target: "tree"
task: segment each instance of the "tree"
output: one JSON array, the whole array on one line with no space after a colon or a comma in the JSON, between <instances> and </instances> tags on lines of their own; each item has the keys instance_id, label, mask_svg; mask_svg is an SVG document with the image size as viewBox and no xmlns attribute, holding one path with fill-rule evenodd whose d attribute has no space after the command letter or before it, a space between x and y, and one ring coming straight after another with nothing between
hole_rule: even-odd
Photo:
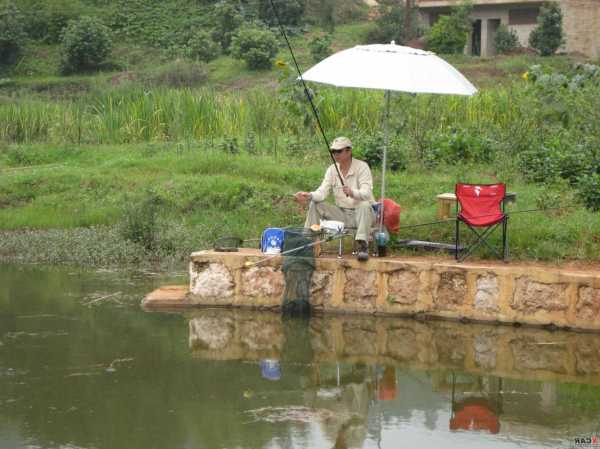
<instances>
[{"instance_id":1,"label":"tree","mask_svg":"<svg viewBox=\"0 0 600 449\"><path fill-rule=\"evenodd\" d=\"M225 1L221 1L215 5L213 12L213 18L214 28L211 34L214 41L219 42L224 52L227 53L231 44L232 38L243 22L243 19L239 11L231 4Z\"/></svg>"},{"instance_id":2,"label":"tree","mask_svg":"<svg viewBox=\"0 0 600 449\"><path fill-rule=\"evenodd\" d=\"M304 0L272 0L277 11L277 13L282 25L295 26L299 25L305 9L305 4ZM258 0L258 17L268 25L273 26L278 25L278 24L271 5L271 0Z\"/></svg>"},{"instance_id":3,"label":"tree","mask_svg":"<svg viewBox=\"0 0 600 449\"><path fill-rule=\"evenodd\" d=\"M111 30L95 18L84 16L77 21L71 21L65 30L61 40L62 44L62 69L63 73L70 73L82 71L98 69L107 59L112 49Z\"/></svg>"},{"instance_id":4,"label":"tree","mask_svg":"<svg viewBox=\"0 0 600 449\"><path fill-rule=\"evenodd\" d=\"M232 38L231 49L232 55L245 61L249 69L265 69L270 68L278 49L277 40L274 34L266 28L254 26L248 26L239 29L238 33Z\"/></svg>"},{"instance_id":5,"label":"tree","mask_svg":"<svg viewBox=\"0 0 600 449\"><path fill-rule=\"evenodd\" d=\"M505 54L510 52L516 49L519 45L519 41L516 32L512 29L509 30L507 26L502 23L498 28L494 36L494 43L496 50L499 54Z\"/></svg>"},{"instance_id":6,"label":"tree","mask_svg":"<svg viewBox=\"0 0 600 449\"><path fill-rule=\"evenodd\" d=\"M435 52L443 54L455 54L462 53L467 42L468 37L472 27L470 16L472 9L472 4L468 3L464 3L454 8L450 15L441 16L435 24L430 29L426 35L426 44L428 49Z\"/></svg>"},{"instance_id":7,"label":"tree","mask_svg":"<svg viewBox=\"0 0 600 449\"><path fill-rule=\"evenodd\" d=\"M404 40L405 9L402 3L396 0L380 0L377 9L378 15L374 23L374 26L367 35L367 41L371 43L388 43L393 40L400 45Z\"/></svg>"},{"instance_id":8,"label":"tree","mask_svg":"<svg viewBox=\"0 0 600 449\"><path fill-rule=\"evenodd\" d=\"M13 64L16 60L24 44L26 37L23 27L23 16L19 10L12 1L5 1L0 4L0 66Z\"/></svg>"},{"instance_id":9,"label":"tree","mask_svg":"<svg viewBox=\"0 0 600 449\"><path fill-rule=\"evenodd\" d=\"M543 56L549 56L555 53L558 48L564 43L564 39L562 27L562 13L558 2L551 2L542 6L537 20L538 24L536 28L530 33L529 44Z\"/></svg>"}]
</instances>

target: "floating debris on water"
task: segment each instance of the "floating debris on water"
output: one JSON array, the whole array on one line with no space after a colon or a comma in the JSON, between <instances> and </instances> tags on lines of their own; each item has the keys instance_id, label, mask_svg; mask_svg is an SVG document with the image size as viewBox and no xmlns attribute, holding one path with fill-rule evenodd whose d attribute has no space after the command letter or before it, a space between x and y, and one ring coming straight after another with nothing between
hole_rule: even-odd
<instances>
[{"instance_id":1,"label":"floating debris on water","mask_svg":"<svg viewBox=\"0 0 600 449\"><path fill-rule=\"evenodd\" d=\"M272 423L289 422L294 422L309 423L317 421L328 420L335 418L343 421L353 417L348 413L336 412L326 409L318 409L301 406L292 406L288 407L266 407L247 411L246 414L250 415L253 419L251 422L263 421Z\"/></svg>"}]
</instances>

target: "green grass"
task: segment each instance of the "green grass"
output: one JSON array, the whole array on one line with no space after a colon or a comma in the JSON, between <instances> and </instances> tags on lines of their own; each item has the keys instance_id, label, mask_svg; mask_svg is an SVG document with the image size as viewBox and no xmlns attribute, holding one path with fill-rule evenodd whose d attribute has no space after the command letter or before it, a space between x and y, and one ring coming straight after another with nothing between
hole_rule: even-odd
<instances>
[{"instance_id":1,"label":"green grass","mask_svg":"<svg viewBox=\"0 0 600 449\"><path fill-rule=\"evenodd\" d=\"M164 223L163 235L157 236L156 249L147 257L173 257L184 261L189 251L209 247L218 236L235 234L245 238L257 238L265 227L302 225L304 213L291 198L292 192L316 188L327 164L319 149L311 150L302 158L279 158L246 154L232 155L200 145L179 152L176 145L144 145L83 146L66 149L59 146L36 145L27 147L37 162L50 163L61 161L60 166L31 165L29 169L11 170L6 165L6 151L17 151L19 147L11 146L3 151L2 176L0 180L0 230L11 232L0 246L0 257L9 258L19 251L25 251L19 256L36 260L39 246L32 247L36 252L28 255L27 246L15 236L31 239L33 235L50 235L58 241L46 243L62 248L69 235L82 235L80 229L119 229L131 208L153 194L159 201L159 223ZM579 208L560 212L558 216L550 212L515 214L510 221L510 246L513 259L558 261L573 260L599 260L600 242L590 237L600 234L600 223L595 214ZM452 242L454 229L452 222L413 229L410 225L436 221L437 206L435 195L452 190L457 179L479 182L495 181L495 167L476 165L465 167L440 167L433 171L412 163L407 171L387 175L387 194L402 206L402 229L398 237ZM547 187L528 184L515 175L508 188L518 194L517 204L510 206L512 211L535 208L538 196L546 193ZM374 171L377 195L381 173ZM87 236L79 244L89 244L95 240ZM131 248L131 243L123 240L123 245L132 255ZM97 231L104 235L121 235L110 231ZM33 234L21 234L23 229L34 230ZM492 256L483 250L479 257ZM499 244L499 234L491 240ZM165 250L164 238L170 242ZM81 254L89 254L80 248Z\"/></svg>"}]
</instances>

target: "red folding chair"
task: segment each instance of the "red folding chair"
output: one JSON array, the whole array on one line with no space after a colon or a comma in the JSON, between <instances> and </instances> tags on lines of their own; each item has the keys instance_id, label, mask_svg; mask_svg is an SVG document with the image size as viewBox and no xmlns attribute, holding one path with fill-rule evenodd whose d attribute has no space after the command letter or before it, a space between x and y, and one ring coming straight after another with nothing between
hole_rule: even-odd
<instances>
[{"instance_id":1,"label":"red folding chair","mask_svg":"<svg viewBox=\"0 0 600 449\"><path fill-rule=\"evenodd\" d=\"M485 185L479 184L465 184L459 183L454 187L457 200L456 229L456 244L455 253L457 261L464 261L479 245L484 244L506 262L508 258L507 230L508 218L504 211L504 200L506 192L506 186L502 183ZM465 248L463 253L459 254L459 234L461 221L477 236L477 240ZM490 234L500 225L502 226L502 255L486 241ZM478 232L476 228L488 228Z\"/></svg>"}]
</instances>

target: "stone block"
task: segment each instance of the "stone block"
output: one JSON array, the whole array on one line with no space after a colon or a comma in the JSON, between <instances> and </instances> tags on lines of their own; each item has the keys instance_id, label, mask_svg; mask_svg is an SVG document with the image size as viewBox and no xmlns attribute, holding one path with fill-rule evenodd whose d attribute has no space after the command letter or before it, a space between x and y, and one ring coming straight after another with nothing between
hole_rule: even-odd
<instances>
[{"instance_id":1,"label":"stone block","mask_svg":"<svg viewBox=\"0 0 600 449\"><path fill-rule=\"evenodd\" d=\"M388 295L387 300L389 304L411 305L417 302L419 292L420 282L418 273L411 270L407 270L403 269L389 274L387 279Z\"/></svg>"},{"instance_id":2,"label":"stone block","mask_svg":"<svg viewBox=\"0 0 600 449\"><path fill-rule=\"evenodd\" d=\"M262 298L267 298L280 301L282 296L285 283L283 274L279 268L268 267L253 267L243 271L242 276L241 294L245 297Z\"/></svg>"},{"instance_id":3,"label":"stone block","mask_svg":"<svg viewBox=\"0 0 600 449\"><path fill-rule=\"evenodd\" d=\"M576 372L579 374L587 375L600 373L600 365L598 362L600 359L600 342L598 342L596 336L586 335L578 339L575 348Z\"/></svg>"},{"instance_id":4,"label":"stone block","mask_svg":"<svg viewBox=\"0 0 600 449\"><path fill-rule=\"evenodd\" d=\"M345 355L367 355L377 353L377 333L375 321L351 320L343 323L342 326L342 333L344 345L343 347Z\"/></svg>"},{"instance_id":5,"label":"stone block","mask_svg":"<svg viewBox=\"0 0 600 449\"><path fill-rule=\"evenodd\" d=\"M251 319L242 321L239 325L239 335L240 341L244 347L251 351L255 352L268 353L272 352L279 353L283 346L284 340L283 329L280 318L275 315L272 319L256 321Z\"/></svg>"},{"instance_id":6,"label":"stone block","mask_svg":"<svg viewBox=\"0 0 600 449\"><path fill-rule=\"evenodd\" d=\"M378 274L374 271L368 271L350 268L345 271L345 276L344 295L343 300L345 304L351 304L355 310L372 311L375 309L375 304L378 292L377 279Z\"/></svg>"},{"instance_id":7,"label":"stone block","mask_svg":"<svg viewBox=\"0 0 600 449\"><path fill-rule=\"evenodd\" d=\"M225 299L234 295L234 283L232 274L224 264L218 263L193 263L190 272L190 290L191 294L203 300L213 300L217 302L221 299Z\"/></svg>"},{"instance_id":8,"label":"stone block","mask_svg":"<svg viewBox=\"0 0 600 449\"><path fill-rule=\"evenodd\" d=\"M496 368L496 364L498 348L498 335L494 332L486 332L474 336L474 355L475 365L481 368L488 369L492 369Z\"/></svg>"},{"instance_id":9,"label":"stone block","mask_svg":"<svg viewBox=\"0 0 600 449\"><path fill-rule=\"evenodd\" d=\"M327 271L314 271L312 275L310 293L310 302L311 306L317 309L322 309L331 297L333 289L333 272Z\"/></svg>"},{"instance_id":10,"label":"stone block","mask_svg":"<svg viewBox=\"0 0 600 449\"><path fill-rule=\"evenodd\" d=\"M517 278L512 300L510 306L512 309L528 314L532 314L541 310L546 312L561 311L566 310L568 306L566 291L567 285L563 283L544 283L533 280L525 276Z\"/></svg>"},{"instance_id":11,"label":"stone block","mask_svg":"<svg viewBox=\"0 0 600 449\"><path fill-rule=\"evenodd\" d=\"M577 319L588 321L594 321L599 318L600 306L600 289L587 286L581 286L578 290L578 297L576 305L576 313Z\"/></svg>"},{"instance_id":12,"label":"stone block","mask_svg":"<svg viewBox=\"0 0 600 449\"><path fill-rule=\"evenodd\" d=\"M462 271L445 271L439 274L439 281L435 289L434 298L434 304L435 308L445 310L460 306L464 303L467 291L466 274Z\"/></svg>"},{"instance_id":13,"label":"stone block","mask_svg":"<svg viewBox=\"0 0 600 449\"><path fill-rule=\"evenodd\" d=\"M498 277L492 274L477 276L476 285L476 291L474 301L474 305L475 309L491 313L500 311L498 303L499 299L499 292Z\"/></svg>"},{"instance_id":14,"label":"stone block","mask_svg":"<svg viewBox=\"0 0 600 449\"><path fill-rule=\"evenodd\" d=\"M403 361L411 361L416 360L419 352L417 337L417 335L414 330L408 327L395 326L387 330L387 337L386 354L395 359Z\"/></svg>"},{"instance_id":15,"label":"stone block","mask_svg":"<svg viewBox=\"0 0 600 449\"><path fill-rule=\"evenodd\" d=\"M228 347L232 342L234 334L234 316L205 316L193 318L189 321L189 346L191 350L198 349L214 351L222 350Z\"/></svg>"},{"instance_id":16,"label":"stone block","mask_svg":"<svg viewBox=\"0 0 600 449\"><path fill-rule=\"evenodd\" d=\"M512 353L513 361L513 365L516 370L524 372L542 370L558 374L564 374L568 371L565 366L569 357L565 345L559 344L545 344L549 342L541 342L534 339L526 338L512 340L508 343Z\"/></svg>"}]
</instances>

